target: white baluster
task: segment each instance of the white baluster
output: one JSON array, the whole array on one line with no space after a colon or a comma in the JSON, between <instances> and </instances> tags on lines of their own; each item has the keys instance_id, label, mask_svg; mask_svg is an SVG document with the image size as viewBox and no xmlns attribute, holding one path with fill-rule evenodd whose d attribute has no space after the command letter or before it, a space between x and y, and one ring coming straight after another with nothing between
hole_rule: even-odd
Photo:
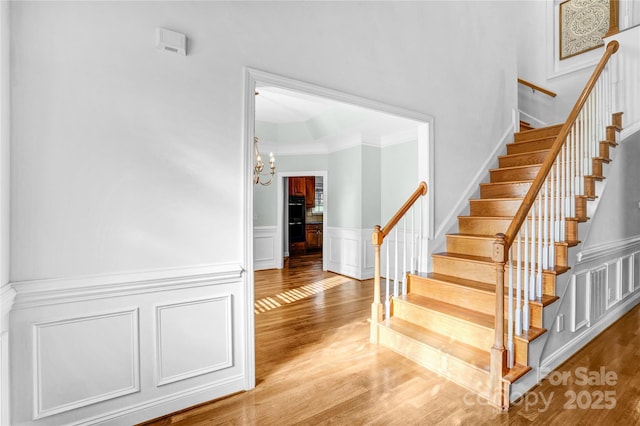
<instances>
[{"instance_id":1,"label":"white baluster","mask_svg":"<svg viewBox=\"0 0 640 426\"><path fill-rule=\"evenodd\" d=\"M385 289L386 293L385 302L385 307L386 319L390 318L390 296L391 298L390 291L390 258L389 254L390 250L390 244L385 244L386 248L386 266Z\"/></svg>"},{"instance_id":2,"label":"white baluster","mask_svg":"<svg viewBox=\"0 0 640 426\"><path fill-rule=\"evenodd\" d=\"M398 260L398 227L396 226L394 231L395 243L394 267L394 297L398 297L399 293L398 284L398 273L399 269Z\"/></svg>"},{"instance_id":3,"label":"white baluster","mask_svg":"<svg viewBox=\"0 0 640 426\"><path fill-rule=\"evenodd\" d=\"M415 245L416 245L415 222L415 205L411 209L411 254L410 269L411 273L415 273L417 269L416 268Z\"/></svg>"},{"instance_id":4,"label":"white baluster","mask_svg":"<svg viewBox=\"0 0 640 426\"><path fill-rule=\"evenodd\" d=\"M546 270L549 266L549 248L550 250L549 241L549 195L549 177L548 175L544 182L543 189L544 198L543 211L543 239L542 243L543 247L542 263L542 267Z\"/></svg>"},{"instance_id":5,"label":"white baluster","mask_svg":"<svg viewBox=\"0 0 640 426\"><path fill-rule=\"evenodd\" d=\"M536 240L536 205L535 199L531 206L531 240L530 263L529 293L529 299L532 300L534 299L536 283L536 265L537 261Z\"/></svg>"},{"instance_id":6,"label":"white baluster","mask_svg":"<svg viewBox=\"0 0 640 426\"><path fill-rule=\"evenodd\" d=\"M406 215L403 218L403 266L401 280L402 278L402 294L406 296L407 290L406 279L407 273L406 275L407 269L407 240L406 219Z\"/></svg>"},{"instance_id":7,"label":"white baluster","mask_svg":"<svg viewBox=\"0 0 640 426\"><path fill-rule=\"evenodd\" d=\"M523 275L524 279L523 288L524 292L523 299L523 330L528 331L529 329L529 294L528 290L529 286L529 261L530 263L529 254L529 230L528 217L524 224L524 273Z\"/></svg>"},{"instance_id":8,"label":"white baluster","mask_svg":"<svg viewBox=\"0 0 640 426\"><path fill-rule=\"evenodd\" d=\"M550 185L550 222L551 228L549 231L550 242L549 240L549 257L548 269L555 269L555 243L557 239L558 228L557 223L557 213L556 209L557 203L557 182L556 178L557 174L556 171L558 167L558 162L557 159L554 165L551 169L549 179Z\"/></svg>"},{"instance_id":9,"label":"white baluster","mask_svg":"<svg viewBox=\"0 0 640 426\"><path fill-rule=\"evenodd\" d=\"M516 272L516 301L515 324L515 334L519 336L522 334L522 307L521 303L522 293L522 259L521 250L522 246L521 235L521 231L519 231L517 235L517 251Z\"/></svg>"},{"instance_id":10,"label":"white baluster","mask_svg":"<svg viewBox=\"0 0 640 426\"><path fill-rule=\"evenodd\" d=\"M538 201L538 236L537 240L538 253L537 257L538 273L536 279L536 283L535 294L537 298L541 298L542 294L542 288L543 254L543 239L542 235L543 229L543 218L544 212L542 211L543 207L542 203L542 192L539 192Z\"/></svg>"},{"instance_id":11,"label":"white baluster","mask_svg":"<svg viewBox=\"0 0 640 426\"><path fill-rule=\"evenodd\" d=\"M507 342L508 360L508 367L513 369L514 363L514 352L513 339L514 329L513 306L513 244L510 249L508 258L509 262L509 266L508 287L508 310L507 320L508 330Z\"/></svg>"}]
</instances>

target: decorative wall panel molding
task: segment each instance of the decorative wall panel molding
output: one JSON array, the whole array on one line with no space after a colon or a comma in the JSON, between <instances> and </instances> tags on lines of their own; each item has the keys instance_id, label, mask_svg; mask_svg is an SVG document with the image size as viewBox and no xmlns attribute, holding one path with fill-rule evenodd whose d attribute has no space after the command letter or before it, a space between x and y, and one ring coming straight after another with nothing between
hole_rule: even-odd
<instances>
[{"instance_id":1,"label":"decorative wall panel molding","mask_svg":"<svg viewBox=\"0 0 640 426\"><path fill-rule=\"evenodd\" d=\"M160 305L156 307L156 351L157 385L160 386L213 372L232 366L233 361L232 302L231 294L217 297Z\"/></svg>"},{"instance_id":2,"label":"decorative wall panel molding","mask_svg":"<svg viewBox=\"0 0 640 426\"><path fill-rule=\"evenodd\" d=\"M113 297L126 296L150 292L167 291L235 282L242 278L243 268L238 265L217 264L219 265L206 265L183 268L144 271L131 273L30 281L15 282L11 284L16 293L13 309L21 309L63 303L68 303Z\"/></svg>"},{"instance_id":3,"label":"decorative wall panel molding","mask_svg":"<svg viewBox=\"0 0 640 426\"><path fill-rule=\"evenodd\" d=\"M328 245L327 256L328 256L327 269L334 272L361 280L368 279L373 277L373 247L371 243L371 235L374 229L337 228L335 227L325 227L324 236L324 244Z\"/></svg>"},{"instance_id":4,"label":"decorative wall panel molding","mask_svg":"<svg viewBox=\"0 0 640 426\"><path fill-rule=\"evenodd\" d=\"M278 227L274 226L265 226L261 227L254 227L254 270L275 269L280 267L282 255L278 253L278 238L283 238L278 233Z\"/></svg>"},{"instance_id":5,"label":"decorative wall panel molding","mask_svg":"<svg viewBox=\"0 0 640 426\"><path fill-rule=\"evenodd\" d=\"M571 281L572 290L571 309L571 331L574 332L587 325L589 320L588 315L588 284L589 275L588 271L583 273L574 275Z\"/></svg>"},{"instance_id":6,"label":"decorative wall panel molding","mask_svg":"<svg viewBox=\"0 0 640 426\"><path fill-rule=\"evenodd\" d=\"M33 418L38 419L140 391L138 316L138 308L129 309L33 324Z\"/></svg>"}]
</instances>

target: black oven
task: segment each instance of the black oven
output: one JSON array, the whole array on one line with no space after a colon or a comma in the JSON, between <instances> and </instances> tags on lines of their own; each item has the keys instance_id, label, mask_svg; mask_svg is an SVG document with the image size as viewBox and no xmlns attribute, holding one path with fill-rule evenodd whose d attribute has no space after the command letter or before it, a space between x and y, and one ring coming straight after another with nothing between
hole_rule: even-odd
<instances>
[{"instance_id":1,"label":"black oven","mask_svg":"<svg viewBox=\"0 0 640 426\"><path fill-rule=\"evenodd\" d=\"M305 197L301 196L293 196L289 196L289 242L301 242L305 241Z\"/></svg>"}]
</instances>

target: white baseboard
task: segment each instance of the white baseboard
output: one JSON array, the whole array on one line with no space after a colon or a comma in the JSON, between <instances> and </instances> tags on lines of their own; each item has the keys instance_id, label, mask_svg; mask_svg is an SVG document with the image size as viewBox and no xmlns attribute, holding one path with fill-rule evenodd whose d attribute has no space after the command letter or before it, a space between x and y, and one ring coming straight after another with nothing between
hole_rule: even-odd
<instances>
[{"instance_id":1,"label":"white baseboard","mask_svg":"<svg viewBox=\"0 0 640 426\"><path fill-rule=\"evenodd\" d=\"M125 424L135 424L163 416L183 409L192 406L243 390L244 379L241 375L216 382L150 400L143 403L130 406L69 424L71 426L87 426L92 425L119 426Z\"/></svg>"}]
</instances>

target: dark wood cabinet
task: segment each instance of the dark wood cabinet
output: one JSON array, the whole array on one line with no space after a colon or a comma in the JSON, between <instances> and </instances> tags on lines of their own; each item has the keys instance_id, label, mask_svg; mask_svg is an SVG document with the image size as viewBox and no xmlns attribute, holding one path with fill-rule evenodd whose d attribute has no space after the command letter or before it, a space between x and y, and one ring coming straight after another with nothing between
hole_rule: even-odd
<instances>
[{"instance_id":1,"label":"dark wood cabinet","mask_svg":"<svg viewBox=\"0 0 640 426\"><path fill-rule=\"evenodd\" d=\"M304 196L305 198L305 206L308 208L313 208L315 205L315 176L308 176L304 177L289 177L289 195Z\"/></svg>"},{"instance_id":2,"label":"dark wood cabinet","mask_svg":"<svg viewBox=\"0 0 640 426\"><path fill-rule=\"evenodd\" d=\"M305 203L307 208L313 208L315 205L315 176L309 176L304 178L305 182Z\"/></svg>"},{"instance_id":3,"label":"dark wood cabinet","mask_svg":"<svg viewBox=\"0 0 640 426\"><path fill-rule=\"evenodd\" d=\"M306 248L310 250L314 249L318 249L322 248L323 240L323 233L322 224L306 224Z\"/></svg>"},{"instance_id":4,"label":"dark wood cabinet","mask_svg":"<svg viewBox=\"0 0 640 426\"><path fill-rule=\"evenodd\" d=\"M306 186L305 177L289 177L289 195L306 196Z\"/></svg>"}]
</instances>

